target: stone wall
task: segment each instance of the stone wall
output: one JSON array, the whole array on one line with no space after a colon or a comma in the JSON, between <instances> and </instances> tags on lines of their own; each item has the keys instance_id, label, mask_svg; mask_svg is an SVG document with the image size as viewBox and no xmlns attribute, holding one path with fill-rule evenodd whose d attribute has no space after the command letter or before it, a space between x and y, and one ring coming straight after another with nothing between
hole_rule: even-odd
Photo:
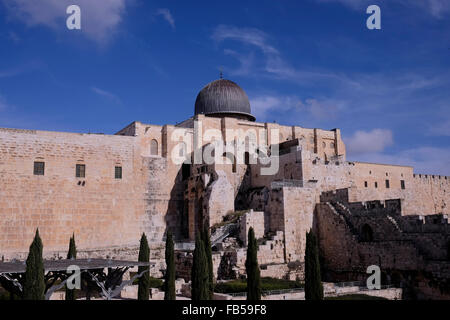
<instances>
[{"instance_id":1,"label":"stone wall","mask_svg":"<svg viewBox=\"0 0 450 320\"><path fill-rule=\"evenodd\" d=\"M44 243L44 252L63 250L67 250L70 237L74 232L79 250L137 245L141 234L151 222L145 211L145 199L146 175L142 173L140 160L134 156L139 153L139 148L134 137L113 136L22 130L0 129L0 184L0 253L6 257L13 256L27 251L37 227ZM45 175L33 175L34 161L45 162ZM76 178L75 173L76 164L86 165L86 173L84 178ZM114 172L116 166L122 166L122 179L115 179Z\"/></svg>"},{"instance_id":2,"label":"stone wall","mask_svg":"<svg viewBox=\"0 0 450 320\"><path fill-rule=\"evenodd\" d=\"M304 252L306 244L306 233L312 226L312 216L316 202L316 194L314 189L297 187L283 187L271 190L269 203L267 209L270 213L270 224L269 231L273 232L280 231L284 231L285 241L285 248L286 262L295 261L304 261Z\"/></svg>"},{"instance_id":3,"label":"stone wall","mask_svg":"<svg viewBox=\"0 0 450 320\"><path fill-rule=\"evenodd\" d=\"M239 237L244 246L247 246L248 240L248 233L251 226L254 230L256 240L264 237L265 232L264 223L264 212L260 211L255 211L251 210L244 214L241 218L239 224Z\"/></svg>"},{"instance_id":4,"label":"stone wall","mask_svg":"<svg viewBox=\"0 0 450 320\"><path fill-rule=\"evenodd\" d=\"M450 226L447 219L443 219L441 214L432 219L428 219L433 226L423 228L427 223L417 226L410 225L412 219L408 216L404 217L394 210L393 199L384 205L380 202L354 203L326 202L317 205L315 217L315 228L318 235L322 265L326 278L335 281L344 281L363 280L367 278L366 270L369 265L376 265L380 267L382 274L382 281L392 282L405 288L405 293L409 298L444 297L449 297L450 270L448 266L448 252L450 241ZM325 194L322 200L331 200L331 194ZM337 198L342 199L337 192Z\"/></svg>"}]
</instances>

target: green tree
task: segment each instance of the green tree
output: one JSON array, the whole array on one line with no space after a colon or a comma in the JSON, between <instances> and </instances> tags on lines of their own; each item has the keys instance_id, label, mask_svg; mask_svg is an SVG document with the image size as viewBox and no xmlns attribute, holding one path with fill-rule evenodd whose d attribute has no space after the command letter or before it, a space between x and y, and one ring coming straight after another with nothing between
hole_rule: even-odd
<instances>
[{"instance_id":1,"label":"green tree","mask_svg":"<svg viewBox=\"0 0 450 320\"><path fill-rule=\"evenodd\" d=\"M146 266L138 266L138 274L144 272L144 274L139 278L138 283L138 300L149 300L150 284L150 270L149 272L150 265ZM143 232L140 242L139 258L138 259L139 262L144 262L149 263L150 259L150 251L146 235Z\"/></svg>"},{"instance_id":2,"label":"green tree","mask_svg":"<svg viewBox=\"0 0 450 320\"><path fill-rule=\"evenodd\" d=\"M67 259L76 259L77 252L76 248L75 239L74 233L73 235L70 239L69 246L69 250L67 255ZM75 289L68 289L66 286L66 300L76 300L76 293Z\"/></svg>"},{"instance_id":3,"label":"green tree","mask_svg":"<svg viewBox=\"0 0 450 320\"><path fill-rule=\"evenodd\" d=\"M257 258L257 253L258 247L253 228L251 227L248 233L248 241L247 256L245 264L246 268L247 278L247 300L254 301L261 300L261 285L260 272L258 263Z\"/></svg>"},{"instance_id":4,"label":"green tree","mask_svg":"<svg viewBox=\"0 0 450 320\"><path fill-rule=\"evenodd\" d=\"M305 300L323 300L323 286L321 280L320 267L318 249L318 245L316 237L312 231L306 233L306 239L305 264Z\"/></svg>"},{"instance_id":5,"label":"green tree","mask_svg":"<svg viewBox=\"0 0 450 320\"><path fill-rule=\"evenodd\" d=\"M26 261L26 269L24 277L23 296L24 300L45 300L45 291L44 268L42 253L43 255L43 245L37 228L34 239L30 247L28 257Z\"/></svg>"},{"instance_id":6,"label":"green tree","mask_svg":"<svg viewBox=\"0 0 450 320\"><path fill-rule=\"evenodd\" d=\"M167 233L165 253L166 269L164 288L165 291L164 300L176 300L175 279L175 273L174 250L174 244L172 234L170 230Z\"/></svg>"},{"instance_id":7,"label":"green tree","mask_svg":"<svg viewBox=\"0 0 450 320\"><path fill-rule=\"evenodd\" d=\"M193 301L205 300L209 300L209 280L207 260L205 255L205 251L204 244L198 232L196 236L195 248L193 256L193 263L191 273L191 297Z\"/></svg>"},{"instance_id":8,"label":"green tree","mask_svg":"<svg viewBox=\"0 0 450 320\"><path fill-rule=\"evenodd\" d=\"M213 269L212 252L211 242L209 233L209 229L207 225L205 223L204 228L202 234L203 241L205 248L205 255L207 260L208 270L209 292L209 299L211 300L213 299L214 283L214 273Z\"/></svg>"}]
</instances>

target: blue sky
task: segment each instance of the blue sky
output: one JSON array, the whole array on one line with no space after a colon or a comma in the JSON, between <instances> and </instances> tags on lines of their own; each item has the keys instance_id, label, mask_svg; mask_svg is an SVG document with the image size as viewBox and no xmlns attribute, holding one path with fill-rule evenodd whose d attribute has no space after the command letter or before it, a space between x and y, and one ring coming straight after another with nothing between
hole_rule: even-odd
<instances>
[{"instance_id":1,"label":"blue sky","mask_svg":"<svg viewBox=\"0 0 450 320\"><path fill-rule=\"evenodd\" d=\"M60 131L113 133L135 120L146 123L161 124L180 122L193 114L196 95L205 84L217 78L221 68L225 77L238 83L247 93L257 120L322 129L341 128L348 151L348 159L374 162L413 165L417 173L450 174L450 0L393 0L211 1L77 0L0 0L0 127L6 127ZM75 3L81 7L81 30L67 30L66 25L66 7ZM366 9L371 3L381 7L381 30L367 30L366 25Z\"/></svg>"}]
</instances>

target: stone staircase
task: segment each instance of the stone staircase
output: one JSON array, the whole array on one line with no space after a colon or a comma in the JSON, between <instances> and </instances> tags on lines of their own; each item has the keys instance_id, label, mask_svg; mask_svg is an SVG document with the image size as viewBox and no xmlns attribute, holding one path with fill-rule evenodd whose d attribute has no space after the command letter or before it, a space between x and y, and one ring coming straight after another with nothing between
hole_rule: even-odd
<instances>
[{"instance_id":1,"label":"stone staircase","mask_svg":"<svg viewBox=\"0 0 450 320\"><path fill-rule=\"evenodd\" d=\"M229 236L234 233L238 227L238 223L231 223L223 226L219 228L212 234L211 235L211 245L213 246L219 243L220 243L224 240Z\"/></svg>"},{"instance_id":2,"label":"stone staircase","mask_svg":"<svg viewBox=\"0 0 450 320\"><path fill-rule=\"evenodd\" d=\"M389 215L387 215L387 219L393 224L395 228L398 232L402 233L402 231L396 220L391 216Z\"/></svg>"},{"instance_id":3,"label":"stone staircase","mask_svg":"<svg viewBox=\"0 0 450 320\"><path fill-rule=\"evenodd\" d=\"M359 233L357 229L350 220L351 213L349 209L339 202L327 202L327 203L334 212L340 216L341 220L343 220L346 224L354 236L359 237Z\"/></svg>"}]
</instances>

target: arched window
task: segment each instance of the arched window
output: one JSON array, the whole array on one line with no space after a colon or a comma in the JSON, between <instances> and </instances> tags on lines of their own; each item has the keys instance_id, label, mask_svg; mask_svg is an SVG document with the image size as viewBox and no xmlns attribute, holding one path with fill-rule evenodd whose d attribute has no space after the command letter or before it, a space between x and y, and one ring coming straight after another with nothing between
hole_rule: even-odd
<instances>
[{"instance_id":1,"label":"arched window","mask_svg":"<svg viewBox=\"0 0 450 320\"><path fill-rule=\"evenodd\" d=\"M150 143L150 155L158 155L158 144L157 140L153 139L152 139Z\"/></svg>"},{"instance_id":2,"label":"arched window","mask_svg":"<svg viewBox=\"0 0 450 320\"><path fill-rule=\"evenodd\" d=\"M182 141L182 142L179 143L179 157L182 158L186 156L187 152L186 143Z\"/></svg>"},{"instance_id":3,"label":"arched window","mask_svg":"<svg viewBox=\"0 0 450 320\"><path fill-rule=\"evenodd\" d=\"M366 242L370 242L373 241L373 232L371 227L367 224L364 224L361 230L361 240Z\"/></svg>"}]
</instances>

